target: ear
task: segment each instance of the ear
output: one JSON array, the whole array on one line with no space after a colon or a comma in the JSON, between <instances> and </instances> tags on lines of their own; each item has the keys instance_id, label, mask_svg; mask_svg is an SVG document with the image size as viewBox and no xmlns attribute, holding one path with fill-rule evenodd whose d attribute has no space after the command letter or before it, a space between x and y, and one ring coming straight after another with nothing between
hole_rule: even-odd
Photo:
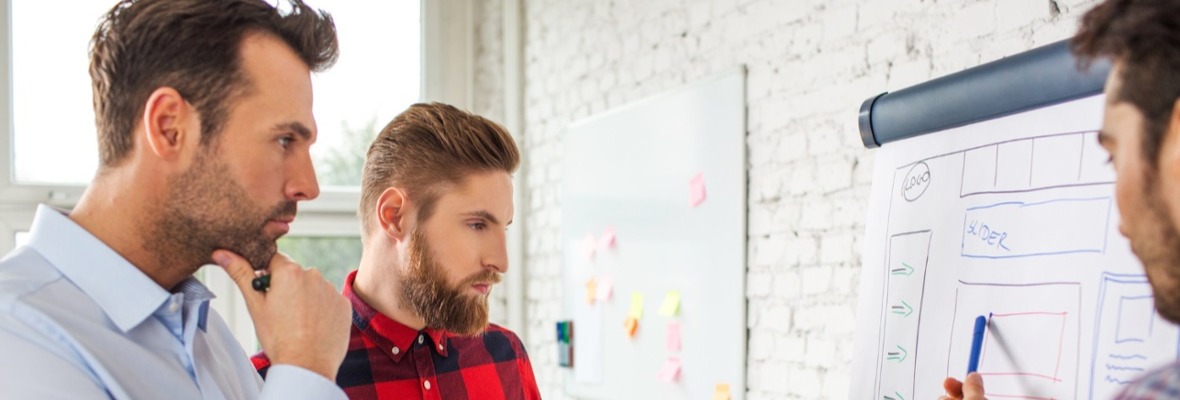
<instances>
[{"instance_id":1,"label":"ear","mask_svg":"<svg viewBox=\"0 0 1180 400\"><path fill-rule=\"evenodd\" d=\"M409 198L405 191L395 187L388 187L382 192L375 205L375 214L381 233L397 241L408 240L410 231L408 214Z\"/></svg>"},{"instance_id":2,"label":"ear","mask_svg":"<svg viewBox=\"0 0 1180 400\"><path fill-rule=\"evenodd\" d=\"M195 112L184 99L177 90L170 87L160 87L151 93L145 106L142 121L147 148L154 154L162 159L171 160L177 159L189 140L196 139L199 133L191 131L192 119L197 117Z\"/></svg>"}]
</instances>

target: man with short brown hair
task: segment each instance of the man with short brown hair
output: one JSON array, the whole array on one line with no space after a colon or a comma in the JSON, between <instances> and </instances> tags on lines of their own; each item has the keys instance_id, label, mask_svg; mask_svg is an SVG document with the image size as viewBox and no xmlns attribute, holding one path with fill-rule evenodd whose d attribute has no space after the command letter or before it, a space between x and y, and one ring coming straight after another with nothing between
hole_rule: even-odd
<instances>
[{"instance_id":1,"label":"man with short brown hair","mask_svg":"<svg viewBox=\"0 0 1180 400\"><path fill-rule=\"evenodd\" d=\"M1105 90L1106 98L1102 131L1098 134L1100 144L1109 152L1116 174L1115 192L1121 219L1120 231L1129 239L1133 252L1142 262L1153 291L1156 311L1164 318L1174 323L1180 323L1180 0L1107 0L1085 14L1079 31L1071 43L1073 51L1087 61L1103 56L1113 59L1114 67L1107 79ZM1145 374L1125 387L1118 399L1173 399L1180 395L1180 363ZM979 400L984 398L983 381L978 373L972 373L962 382L948 377L944 383L946 398Z\"/></svg>"},{"instance_id":2,"label":"man with short brown hair","mask_svg":"<svg viewBox=\"0 0 1180 400\"><path fill-rule=\"evenodd\" d=\"M364 253L358 270L348 276L343 293L353 305L351 343L336 380L352 399L536 399L540 397L529 359L519 338L509 330L488 322L488 294L508 268L505 232L514 212L511 175L519 165L519 154L512 137L499 125L446 104L416 104L390 122L380 133L369 150L363 172L360 214L363 222ZM270 359L261 354L253 359L262 374L274 373Z\"/></svg>"},{"instance_id":3,"label":"man with short brown hair","mask_svg":"<svg viewBox=\"0 0 1180 400\"><path fill-rule=\"evenodd\" d=\"M39 206L27 245L19 247L0 261L0 398L236 399L341 398L345 396L333 382L346 348L348 305L316 270L307 271L277 252L275 240L287 232L299 202L317 197L318 190L308 147L316 140L310 73L330 66L338 55L333 19L297 0L289 0L290 11L284 13L262 0L122 0L104 16L92 40L90 65L101 162L99 171L75 208L67 212ZM264 386L222 318L208 308L213 294L192 275L210 261L221 265L241 288L263 348L274 356L277 366ZM269 269L272 284L266 293L250 289L256 270Z\"/></svg>"}]
</instances>

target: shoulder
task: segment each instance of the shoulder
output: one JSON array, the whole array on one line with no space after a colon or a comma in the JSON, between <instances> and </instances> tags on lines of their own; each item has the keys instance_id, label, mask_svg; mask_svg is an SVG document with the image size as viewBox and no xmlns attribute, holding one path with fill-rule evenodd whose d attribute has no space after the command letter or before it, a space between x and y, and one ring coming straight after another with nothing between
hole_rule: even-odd
<instances>
[{"instance_id":1,"label":"shoulder","mask_svg":"<svg viewBox=\"0 0 1180 400\"><path fill-rule=\"evenodd\" d=\"M520 338L516 333L502 326L490 322L488 327L484 333L484 337L490 336L503 339L515 345L520 346L522 345Z\"/></svg>"},{"instance_id":2,"label":"shoulder","mask_svg":"<svg viewBox=\"0 0 1180 400\"><path fill-rule=\"evenodd\" d=\"M34 250L28 247L20 247L4 256L0 261L0 312L10 312L16 303L20 302L28 296L43 290L49 285L63 279L61 273L51 266L47 260Z\"/></svg>"},{"instance_id":3,"label":"shoulder","mask_svg":"<svg viewBox=\"0 0 1180 400\"><path fill-rule=\"evenodd\" d=\"M1180 396L1180 363L1175 363L1168 366L1147 373L1128 385L1118 397L1120 399L1141 399L1172 398L1176 396Z\"/></svg>"},{"instance_id":4,"label":"shoulder","mask_svg":"<svg viewBox=\"0 0 1180 400\"><path fill-rule=\"evenodd\" d=\"M518 335L514 332L502 326L495 324L490 324L482 336L483 343L491 348L497 348L510 349L516 358L527 360L528 356L524 345Z\"/></svg>"}]
</instances>

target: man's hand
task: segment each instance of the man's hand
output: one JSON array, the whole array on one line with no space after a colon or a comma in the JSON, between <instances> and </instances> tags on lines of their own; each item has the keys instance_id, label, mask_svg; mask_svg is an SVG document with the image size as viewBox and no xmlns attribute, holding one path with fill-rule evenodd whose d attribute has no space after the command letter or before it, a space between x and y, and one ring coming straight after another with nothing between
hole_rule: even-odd
<instances>
[{"instance_id":1,"label":"man's hand","mask_svg":"<svg viewBox=\"0 0 1180 400\"><path fill-rule=\"evenodd\" d=\"M271 276L269 292L257 292L252 287L255 271L244 258L230 251L216 250L212 256L214 261L225 269L242 293L262 347L273 364L286 364L301 367L320 374L334 382L347 349L350 329L351 306L316 269L305 270L285 255L278 252L271 260L268 269Z\"/></svg>"},{"instance_id":2,"label":"man's hand","mask_svg":"<svg viewBox=\"0 0 1180 400\"><path fill-rule=\"evenodd\" d=\"M985 400L983 384L981 376L977 373L972 373L967 375L963 383L957 380L949 377L944 380L944 388L946 392L945 396L940 397L940 400Z\"/></svg>"}]
</instances>

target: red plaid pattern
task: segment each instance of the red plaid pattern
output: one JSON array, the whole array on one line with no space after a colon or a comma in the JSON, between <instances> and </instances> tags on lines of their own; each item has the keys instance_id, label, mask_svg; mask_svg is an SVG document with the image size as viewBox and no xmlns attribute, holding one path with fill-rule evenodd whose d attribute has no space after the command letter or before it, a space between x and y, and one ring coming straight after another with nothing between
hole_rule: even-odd
<instances>
[{"instance_id":1,"label":"red plaid pattern","mask_svg":"<svg viewBox=\"0 0 1180 400\"><path fill-rule=\"evenodd\" d=\"M428 329L416 331L379 313L354 294L352 287L356 272L354 270L347 278L343 292L353 305L353 324L348 352L337 376L337 382L351 399L441 399L454 400L473 399L490 400L541 399L530 362L521 341L513 332L492 323L482 335L471 337L457 336L444 331ZM255 367L264 378L271 361L261 353L252 358Z\"/></svg>"}]
</instances>

